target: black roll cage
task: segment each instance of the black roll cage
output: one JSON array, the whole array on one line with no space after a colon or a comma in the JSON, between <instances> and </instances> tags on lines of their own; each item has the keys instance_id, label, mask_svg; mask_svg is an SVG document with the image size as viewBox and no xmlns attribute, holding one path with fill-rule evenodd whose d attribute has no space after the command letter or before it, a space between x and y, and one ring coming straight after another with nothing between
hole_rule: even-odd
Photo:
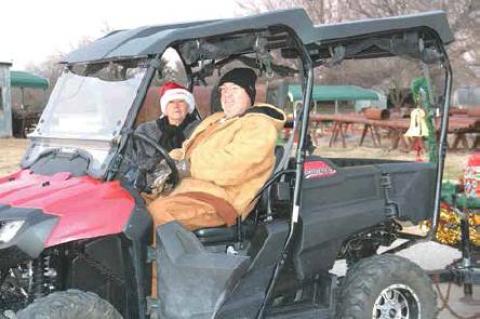
<instances>
[{"instance_id":1,"label":"black roll cage","mask_svg":"<svg viewBox=\"0 0 480 319\"><path fill-rule=\"evenodd\" d=\"M419 237L404 244L408 246L421 239L431 240L438 226L441 186L446 148L446 139L448 124L448 113L452 82L452 72L450 63L441 38L435 31L428 27L422 28L417 27L410 29L375 33L352 39L343 39L305 45L293 30L287 26L277 25L267 29L238 31L231 34L224 34L202 39L194 39L178 41L169 45L179 51L187 52L188 46L196 45L201 54L191 53L189 57L179 54L184 63L190 88L194 86L193 68L196 64L202 66L205 56L209 54L213 57L217 54L228 60L230 55L242 56L246 54L255 53L256 48L251 47L252 43L263 37L268 37L268 32L273 31L270 35L275 38L271 47L281 48L283 56L290 58L297 58L301 60L302 69L299 73L303 89L303 100L302 106L294 120L294 131L300 137L295 156L295 182L293 200L293 208L291 222L291 234L298 219L300 206L303 169L306 153L310 102L314 78L314 68L320 66L327 66L340 63L343 59L358 58L373 58L399 55L419 59L426 64L438 62L444 68L445 76L444 95L440 136L440 145L437 156L437 174L435 186L435 207L431 229L426 237ZM141 107L147 91L156 71L161 67L160 60L163 52L151 57L148 68L129 113L123 129L123 136L111 166L108 171L107 180L114 178L117 166L122 160L121 154L132 133L134 121ZM233 40L228 44L231 46L239 36L249 34L250 38L242 42L243 47L239 46L240 52L236 52L235 48L215 46L209 41L217 40L221 43L230 36ZM212 62L207 72L213 73L216 64ZM285 32L291 39L280 38L278 34L285 36ZM422 39L423 35L428 35L428 44ZM432 51L432 47L437 49L436 53ZM387 37L391 37L390 41L385 41ZM287 45L282 49L281 44ZM284 41L279 43L279 38Z\"/></svg>"},{"instance_id":2,"label":"black roll cage","mask_svg":"<svg viewBox=\"0 0 480 319\"><path fill-rule=\"evenodd\" d=\"M314 78L314 68L321 65L327 66L339 63L344 59L353 58L370 58L401 55L419 59L425 63L439 62L443 67L445 75L444 97L440 136L440 146L438 150L437 159L434 207L432 226L426 237L409 237L410 240L403 244L402 248L412 245L420 240L430 240L434 235L438 226L440 207L440 196L446 148L446 139L448 123L448 113L452 82L452 72L450 63L441 38L434 30L417 28L409 30L398 31L393 41L385 41L386 33L372 34L359 39L346 39L314 48L306 46L292 29L282 25L281 28L287 32L293 41L287 42L290 46L284 50L285 56L299 58L301 62L302 69L299 73L303 89L303 99L302 107L294 119L293 131L300 137L295 156L295 180L292 210L290 217L290 230L267 290L265 301L258 314L259 319L262 316L283 265L285 261L296 230L300 215L301 192L303 179L303 168L306 156L309 115ZM117 160L121 158L121 153L131 135L133 124L142 104L148 88L160 63L161 53L151 59L145 76L124 127L124 134L117 153ZM204 60L201 54L194 57L187 58L179 54L185 64L190 89L193 87L192 69L195 64L202 64ZM215 49L226 55L255 53L255 47L248 51L241 47L242 52L235 53L231 48L222 52L222 48L213 49L210 45L210 53L215 55ZM180 46L189 40L170 44L178 52L186 48ZM264 30L246 30L258 38L267 31ZM429 34L428 47L423 41L421 35L426 32ZM201 39L194 40L190 43L197 43L200 50L202 44ZM212 73L216 63L212 62L208 71ZM437 54L431 50L432 46L437 49ZM237 38L238 31L232 35ZM229 35L220 35L219 39ZM114 174L110 174L109 179L113 178ZM118 160L112 163L120 163Z\"/></svg>"}]
</instances>

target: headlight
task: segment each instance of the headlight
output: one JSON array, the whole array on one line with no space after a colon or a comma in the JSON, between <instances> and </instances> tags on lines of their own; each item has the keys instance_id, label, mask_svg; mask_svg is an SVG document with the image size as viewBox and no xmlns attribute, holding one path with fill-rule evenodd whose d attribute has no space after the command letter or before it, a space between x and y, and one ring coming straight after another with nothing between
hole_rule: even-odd
<instances>
[{"instance_id":1,"label":"headlight","mask_svg":"<svg viewBox=\"0 0 480 319\"><path fill-rule=\"evenodd\" d=\"M24 221L14 220L16 221L0 221L0 243L6 243L10 241L18 232L20 230L24 223Z\"/></svg>"}]
</instances>

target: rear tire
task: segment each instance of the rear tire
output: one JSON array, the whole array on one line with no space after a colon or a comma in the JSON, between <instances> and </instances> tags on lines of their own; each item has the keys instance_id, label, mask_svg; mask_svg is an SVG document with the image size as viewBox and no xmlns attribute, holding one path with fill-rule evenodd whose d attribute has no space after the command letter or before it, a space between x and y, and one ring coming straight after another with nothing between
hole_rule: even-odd
<instances>
[{"instance_id":1,"label":"rear tire","mask_svg":"<svg viewBox=\"0 0 480 319\"><path fill-rule=\"evenodd\" d=\"M24 309L17 313L17 319L93 319L121 319L122 317L114 307L94 293L77 290L67 290L69 291L56 292L44 297L38 299Z\"/></svg>"},{"instance_id":2,"label":"rear tire","mask_svg":"<svg viewBox=\"0 0 480 319\"><path fill-rule=\"evenodd\" d=\"M419 319L435 319L437 314L436 295L433 289L431 280L419 266L404 258L393 255L381 255L367 258L356 263L348 272L342 284L336 315L337 318L347 319L384 318Z\"/></svg>"}]
</instances>

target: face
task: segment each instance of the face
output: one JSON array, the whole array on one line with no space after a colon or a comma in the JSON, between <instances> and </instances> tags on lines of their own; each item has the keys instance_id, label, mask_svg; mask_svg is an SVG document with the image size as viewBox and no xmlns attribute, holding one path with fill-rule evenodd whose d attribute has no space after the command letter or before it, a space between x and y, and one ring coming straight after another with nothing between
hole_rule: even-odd
<instances>
[{"instance_id":1,"label":"face","mask_svg":"<svg viewBox=\"0 0 480 319\"><path fill-rule=\"evenodd\" d=\"M166 115L171 125L180 125L186 117L188 112L188 105L185 101L181 99L176 99L178 100L173 100L167 104L166 111Z\"/></svg>"},{"instance_id":2,"label":"face","mask_svg":"<svg viewBox=\"0 0 480 319\"><path fill-rule=\"evenodd\" d=\"M230 82L226 82L219 87L220 95L220 99L222 107L228 119L245 113L248 108L252 104L249 96L245 90L241 87L235 84Z\"/></svg>"}]
</instances>

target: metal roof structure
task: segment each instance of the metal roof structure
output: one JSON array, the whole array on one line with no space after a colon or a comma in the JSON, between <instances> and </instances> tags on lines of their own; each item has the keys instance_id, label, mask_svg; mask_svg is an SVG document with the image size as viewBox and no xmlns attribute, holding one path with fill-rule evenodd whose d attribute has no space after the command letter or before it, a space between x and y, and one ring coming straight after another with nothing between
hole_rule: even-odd
<instances>
[{"instance_id":1,"label":"metal roof structure","mask_svg":"<svg viewBox=\"0 0 480 319\"><path fill-rule=\"evenodd\" d=\"M415 29L430 30L437 34L445 45L455 40L449 27L445 13L441 11L435 11L410 15L363 20L336 24L314 26L304 9L290 9L243 17L228 19L195 22L166 25L141 27L129 30L115 31L87 46L74 51L65 57L63 63L71 64L76 63L137 57L153 55L161 53L173 43L180 41L234 33L247 30L260 30L269 28L273 26L282 26L288 29L294 30L304 44L309 48L320 49L325 43L332 43L340 39L358 38L364 36L375 34L398 32Z\"/></svg>"},{"instance_id":2,"label":"metal roof structure","mask_svg":"<svg viewBox=\"0 0 480 319\"><path fill-rule=\"evenodd\" d=\"M11 87L34 88L42 89L46 89L50 86L48 80L42 77L23 71L11 71L10 74L11 83Z\"/></svg>"},{"instance_id":3,"label":"metal roof structure","mask_svg":"<svg viewBox=\"0 0 480 319\"><path fill-rule=\"evenodd\" d=\"M312 92L312 100L317 101L345 101L368 100L378 100L379 98L378 93L372 90L365 89L361 87L352 85L314 85ZM288 94L292 102L302 99L303 95L303 90L299 84L290 84L288 88Z\"/></svg>"}]
</instances>

